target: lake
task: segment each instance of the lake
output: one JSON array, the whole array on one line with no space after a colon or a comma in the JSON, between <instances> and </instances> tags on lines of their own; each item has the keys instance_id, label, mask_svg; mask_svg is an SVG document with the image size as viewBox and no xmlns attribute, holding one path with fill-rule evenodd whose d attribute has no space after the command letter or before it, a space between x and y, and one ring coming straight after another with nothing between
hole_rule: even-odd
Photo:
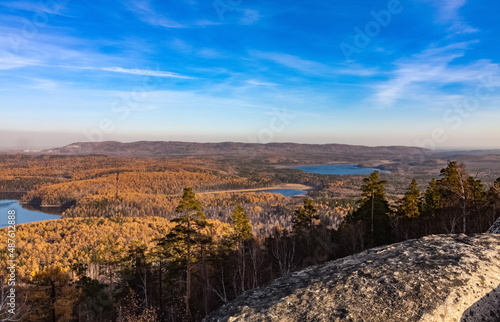
<instances>
[{"instance_id":1,"label":"lake","mask_svg":"<svg viewBox=\"0 0 500 322\"><path fill-rule=\"evenodd\" d=\"M281 194L285 196L296 196L303 195L307 193L308 192L304 190L290 189L271 189L267 190L262 190L257 192L261 192L276 193Z\"/></svg>"},{"instance_id":2,"label":"lake","mask_svg":"<svg viewBox=\"0 0 500 322\"><path fill-rule=\"evenodd\" d=\"M303 171L307 173L321 174L328 175L366 175L371 173L376 170L382 173L390 173L390 171L380 170L381 169L359 167L358 165L352 164L338 164L336 165L319 165L305 166L291 167L294 169L298 169Z\"/></svg>"},{"instance_id":3,"label":"lake","mask_svg":"<svg viewBox=\"0 0 500 322\"><path fill-rule=\"evenodd\" d=\"M21 224L39 221L59 219L62 217L58 215L48 214L43 212L39 210L34 210L25 208L16 200L0 200L0 228L8 226L8 210L15 210L16 214L16 224Z\"/></svg>"}]
</instances>

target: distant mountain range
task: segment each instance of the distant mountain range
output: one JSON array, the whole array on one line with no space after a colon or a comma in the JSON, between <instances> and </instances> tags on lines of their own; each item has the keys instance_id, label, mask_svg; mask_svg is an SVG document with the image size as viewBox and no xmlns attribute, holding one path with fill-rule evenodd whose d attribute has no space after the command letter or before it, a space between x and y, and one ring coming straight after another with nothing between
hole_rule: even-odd
<instances>
[{"instance_id":1,"label":"distant mountain range","mask_svg":"<svg viewBox=\"0 0 500 322\"><path fill-rule=\"evenodd\" d=\"M258 158L263 157L274 157L292 159L302 159L306 156L311 157L323 157L346 160L373 157L385 159L404 158L411 156L431 156L436 153L430 150L416 147L396 146L382 146L374 147L339 144L309 144L287 143L270 143L266 144L230 142L214 143L201 143L170 141L142 141L127 143L123 143L115 141L107 141L103 142L78 142L63 147L39 151L40 153L62 155L86 155L93 154L113 156L146 157L170 157L193 156L225 156Z\"/></svg>"},{"instance_id":2,"label":"distant mountain range","mask_svg":"<svg viewBox=\"0 0 500 322\"><path fill-rule=\"evenodd\" d=\"M436 151L424 148L404 146L377 146L373 147L360 145L332 144L266 143L268 144L231 142L211 143L203 143L172 141L141 141L126 143L115 141L105 141L103 142L77 142L61 147L42 150L16 150L2 151L2 153L22 153L34 155L44 154L55 155L101 155L123 157L177 158L186 157L219 159L240 161L245 160L276 164L310 164L351 163L369 167L376 167L389 170L394 170L404 164L408 166L413 165L434 166L443 165L448 160L456 160L471 163L490 163L487 167L496 169L500 160L500 150L476 150Z\"/></svg>"}]
</instances>

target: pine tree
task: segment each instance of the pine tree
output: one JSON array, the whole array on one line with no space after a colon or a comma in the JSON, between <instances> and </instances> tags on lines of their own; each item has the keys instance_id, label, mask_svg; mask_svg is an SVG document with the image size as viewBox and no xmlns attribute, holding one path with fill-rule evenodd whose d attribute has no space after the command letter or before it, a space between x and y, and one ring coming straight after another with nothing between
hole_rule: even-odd
<instances>
[{"instance_id":1,"label":"pine tree","mask_svg":"<svg viewBox=\"0 0 500 322\"><path fill-rule=\"evenodd\" d=\"M430 183L424 194L422 209L422 215L426 218L433 218L436 216L437 212L441 207L442 202L441 199L442 199L437 182L437 180L433 178Z\"/></svg>"},{"instance_id":2,"label":"pine tree","mask_svg":"<svg viewBox=\"0 0 500 322\"><path fill-rule=\"evenodd\" d=\"M246 255L249 242L252 238L252 228L247 215L241 205L238 204L230 216L231 220L231 224L234 230L230 243L232 243L236 248L235 264L237 277L235 276L234 286L236 294L240 294L246 290L245 283L247 273L246 262ZM235 280L239 278L239 283Z\"/></svg>"},{"instance_id":3,"label":"pine tree","mask_svg":"<svg viewBox=\"0 0 500 322\"><path fill-rule=\"evenodd\" d=\"M361 188L362 193L362 197L359 202L360 206L347 218L348 223L353 224L359 222L363 222L364 232L368 236L368 240L364 242L365 247L373 247L386 244L392 240L391 233L390 218L391 210L385 196L385 185L388 181L379 179L379 172L374 170L368 177L363 179L364 183Z\"/></svg>"},{"instance_id":4,"label":"pine tree","mask_svg":"<svg viewBox=\"0 0 500 322\"><path fill-rule=\"evenodd\" d=\"M440 175L442 177L437 183L442 197L443 205L445 208L445 214L448 219L449 232L453 233L459 231L466 234L469 230L468 223L471 215L477 215L476 209L484 202L485 196L484 189L481 182L468 175L464 163L459 163L455 161L449 161L447 167L441 170ZM460 230L459 223L460 219L462 222L462 226ZM476 216L472 220L477 220Z\"/></svg>"},{"instance_id":5,"label":"pine tree","mask_svg":"<svg viewBox=\"0 0 500 322\"><path fill-rule=\"evenodd\" d=\"M497 178L493 185L492 185L488 191L487 196L487 201L489 206L488 209L489 216L488 216L486 224L490 226L495 222L498 217L498 215L500 208L500 178Z\"/></svg>"},{"instance_id":6,"label":"pine tree","mask_svg":"<svg viewBox=\"0 0 500 322\"><path fill-rule=\"evenodd\" d=\"M418 237L419 231L415 226L416 222L420 217L422 209L422 202L421 193L418 187L417 180L413 179L407 189L403 197L399 202L399 206L397 212L394 222L394 230L398 240L406 240L413 237Z\"/></svg>"},{"instance_id":7,"label":"pine tree","mask_svg":"<svg viewBox=\"0 0 500 322\"><path fill-rule=\"evenodd\" d=\"M296 210L295 209L292 230L294 239L299 257L304 259L304 262L312 262L302 264L305 265L317 264L311 255L314 253L313 248L314 242L320 232L317 225L316 221L319 221L320 215L318 211L315 207L312 199L305 199L303 202L303 206Z\"/></svg>"},{"instance_id":8,"label":"pine tree","mask_svg":"<svg viewBox=\"0 0 500 322\"><path fill-rule=\"evenodd\" d=\"M232 226L235 232L235 239L239 241L244 241L250 239L252 236L252 229L250 221L242 206L238 204L231 215L230 215Z\"/></svg>"},{"instance_id":9,"label":"pine tree","mask_svg":"<svg viewBox=\"0 0 500 322\"><path fill-rule=\"evenodd\" d=\"M92 279L86 276L81 276L77 283L77 284L81 291L81 294L77 305L78 319L85 321L107 321L111 320L113 312L113 303L106 290L106 285L101 283L97 280Z\"/></svg>"},{"instance_id":10,"label":"pine tree","mask_svg":"<svg viewBox=\"0 0 500 322\"><path fill-rule=\"evenodd\" d=\"M295 211L294 215L293 224L293 229L294 233L299 235L302 234L307 234L311 233L314 227L314 221L321 219L317 209L314 206L312 199L305 199L303 202L303 206Z\"/></svg>"},{"instance_id":11,"label":"pine tree","mask_svg":"<svg viewBox=\"0 0 500 322\"><path fill-rule=\"evenodd\" d=\"M418 218L421 213L421 193L419 189L418 190L418 185L417 180L413 179L410 184L404 196L401 201L401 204L399 208L399 213L403 216L409 218Z\"/></svg>"},{"instance_id":12,"label":"pine tree","mask_svg":"<svg viewBox=\"0 0 500 322\"><path fill-rule=\"evenodd\" d=\"M181 216L172 220L175 225L171 230L158 244L164 249L165 254L171 258L174 262L173 269L179 268L183 270L185 274L185 281L184 303L185 319L189 321L192 320L191 305L191 298L192 278L195 266L199 260L203 257L203 251L212 240L203 230L209 225L200 202L196 198L192 188L184 188L183 195L176 210Z\"/></svg>"}]
</instances>

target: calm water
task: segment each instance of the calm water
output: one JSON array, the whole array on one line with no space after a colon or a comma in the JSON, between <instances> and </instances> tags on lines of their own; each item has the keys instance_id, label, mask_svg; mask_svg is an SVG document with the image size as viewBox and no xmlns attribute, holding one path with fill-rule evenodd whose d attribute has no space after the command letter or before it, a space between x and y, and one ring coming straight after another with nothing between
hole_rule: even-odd
<instances>
[{"instance_id":1,"label":"calm water","mask_svg":"<svg viewBox=\"0 0 500 322\"><path fill-rule=\"evenodd\" d=\"M321 165L305 166L293 167L294 169L298 169L308 173L322 174L329 175L366 175L376 170L380 171L382 173L389 173L389 171L382 170L373 168L363 168L353 164L340 164L338 165Z\"/></svg>"},{"instance_id":2,"label":"calm water","mask_svg":"<svg viewBox=\"0 0 500 322\"><path fill-rule=\"evenodd\" d=\"M297 196L302 195L307 193L308 192L304 190L288 189L272 189L268 190L263 190L258 192L263 192L276 193L281 194L285 196Z\"/></svg>"},{"instance_id":3,"label":"calm water","mask_svg":"<svg viewBox=\"0 0 500 322\"><path fill-rule=\"evenodd\" d=\"M33 222L40 221L58 219L62 217L58 215L47 214L39 210L32 210L24 208L20 205L18 201L14 200L0 200L0 228L7 226L8 218L7 218L9 210L15 210L16 214L16 224L20 224Z\"/></svg>"}]
</instances>

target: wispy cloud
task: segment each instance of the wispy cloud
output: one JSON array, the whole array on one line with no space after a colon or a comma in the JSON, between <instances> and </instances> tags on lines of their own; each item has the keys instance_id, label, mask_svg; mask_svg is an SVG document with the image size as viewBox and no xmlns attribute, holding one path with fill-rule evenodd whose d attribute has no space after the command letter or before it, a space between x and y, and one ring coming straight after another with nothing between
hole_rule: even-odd
<instances>
[{"instance_id":1,"label":"wispy cloud","mask_svg":"<svg viewBox=\"0 0 500 322\"><path fill-rule=\"evenodd\" d=\"M215 25L219 25L222 23L207 19L200 19L180 22L169 18L166 14L162 14L155 8L153 6L149 0L133 0L128 5L128 9L137 15L140 20L150 25L160 27L176 29L211 26ZM195 3L186 2L184 3L192 7Z\"/></svg>"},{"instance_id":2,"label":"wispy cloud","mask_svg":"<svg viewBox=\"0 0 500 322\"><path fill-rule=\"evenodd\" d=\"M437 8L438 12L438 22L441 23L450 25L449 30L452 34L466 34L475 33L479 31L478 29L471 26L465 22L463 18L460 14L460 10L467 4L467 0L444 0L440 1L428 0L424 0Z\"/></svg>"},{"instance_id":3,"label":"wispy cloud","mask_svg":"<svg viewBox=\"0 0 500 322\"><path fill-rule=\"evenodd\" d=\"M202 20L198 20L188 25L198 26L202 27L207 26L221 25L221 23L219 22L214 21L205 19L200 19Z\"/></svg>"},{"instance_id":4,"label":"wispy cloud","mask_svg":"<svg viewBox=\"0 0 500 322\"><path fill-rule=\"evenodd\" d=\"M129 74L146 76L161 77L174 78L193 79L193 77L182 75L175 73L163 71L154 70L134 69L129 69L118 67L104 67L100 68L90 68L105 71L112 72Z\"/></svg>"},{"instance_id":5,"label":"wispy cloud","mask_svg":"<svg viewBox=\"0 0 500 322\"><path fill-rule=\"evenodd\" d=\"M174 38L173 40L168 43L171 48L179 52L184 53L190 53L193 51L193 47L187 43L183 40L178 38Z\"/></svg>"},{"instance_id":6,"label":"wispy cloud","mask_svg":"<svg viewBox=\"0 0 500 322\"><path fill-rule=\"evenodd\" d=\"M183 24L177 22L164 16L157 13L152 7L149 1L145 0L137 0L131 2L129 8L134 13L138 16L140 20L154 26L169 28L186 28L187 26Z\"/></svg>"},{"instance_id":7,"label":"wispy cloud","mask_svg":"<svg viewBox=\"0 0 500 322\"><path fill-rule=\"evenodd\" d=\"M189 54L197 56L204 58L212 59L217 58L221 58L225 56L224 54L217 50L212 48L200 48L193 46L178 38L174 38L173 40L169 42L169 46L176 51L185 54Z\"/></svg>"},{"instance_id":8,"label":"wispy cloud","mask_svg":"<svg viewBox=\"0 0 500 322\"><path fill-rule=\"evenodd\" d=\"M204 48L198 51L197 50L197 55L201 56L200 57L212 59L215 58L220 58L224 56L223 54L222 54L218 51L214 49L208 48Z\"/></svg>"},{"instance_id":9,"label":"wispy cloud","mask_svg":"<svg viewBox=\"0 0 500 322\"><path fill-rule=\"evenodd\" d=\"M30 80L34 83L30 86L30 87L35 89L47 91L52 91L57 89L58 88L58 84L54 81L47 79L34 78Z\"/></svg>"},{"instance_id":10,"label":"wispy cloud","mask_svg":"<svg viewBox=\"0 0 500 322\"><path fill-rule=\"evenodd\" d=\"M190 79L194 79L194 77L179 74L171 72L158 70L140 69L131 69L119 67L87 67L83 66L61 65L38 65L41 66L56 68L61 68L83 70L88 70L110 72L117 73L121 73L135 75L157 77L171 78Z\"/></svg>"},{"instance_id":11,"label":"wispy cloud","mask_svg":"<svg viewBox=\"0 0 500 322\"><path fill-rule=\"evenodd\" d=\"M304 59L299 57L283 53L262 52L258 51L251 51L250 54L255 57L260 59L264 59L289 68L294 69L303 73L311 75L315 75L329 77L341 75L346 75L363 77L375 75L377 72L377 67L371 67L367 68L360 65L339 65L331 66L313 61Z\"/></svg>"},{"instance_id":12,"label":"wispy cloud","mask_svg":"<svg viewBox=\"0 0 500 322\"><path fill-rule=\"evenodd\" d=\"M56 1L51 1L44 3L41 1L37 2L17 1L12 1L7 3L0 3L0 6L6 7L12 9L33 12L41 12L45 13L58 15L62 15L62 11L64 10L64 6Z\"/></svg>"},{"instance_id":13,"label":"wispy cloud","mask_svg":"<svg viewBox=\"0 0 500 322\"><path fill-rule=\"evenodd\" d=\"M18 68L38 64L35 60L15 55L6 51L0 50L0 70L4 70Z\"/></svg>"},{"instance_id":14,"label":"wispy cloud","mask_svg":"<svg viewBox=\"0 0 500 322\"><path fill-rule=\"evenodd\" d=\"M251 25L257 22L260 18L260 13L256 10L249 9L245 9L244 8L242 17L240 19L240 23L244 25Z\"/></svg>"},{"instance_id":15,"label":"wispy cloud","mask_svg":"<svg viewBox=\"0 0 500 322\"><path fill-rule=\"evenodd\" d=\"M312 74L317 74L321 71L324 71L326 66L322 64L313 61L300 58L299 57L283 53L266 52L256 51L251 51L250 54L254 57L267 60L305 73Z\"/></svg>"},{"instance_id":16,"label":"wispy cloud","mask_svg":"<svg viewBox=\"0 0 500 322\"><path fill-rule=\"evenodd\" d=\"M458 17L458 13L459 9L465 5L467 0L443 0L435 3L439 7L439 11L441 19L446 20L450 20L457 19Z\"/></svg>"},{"instance_id":17,"label":"wispy cloud","mask_svg":"<svg viewBox=\"0 0 500 322\"><path fill-rule=\"evenodd\" d=\"M359 65L352 65L354 66L336 68L334 71L336 74L353 76L366 77L377 75L379 71L377 67L366 67Z\"/></svg>"},{"instance_id":18,"label":"wispy cloud","mask_svg":"<svg viewBox=\"0 0 500 322\"><path fill-rule=\"evenodd\" d=\"M464 65L452 64L456 59L464 56L466 51L474 42L461 42L442 47L432 48L426 50L408 59L404 59L396 63L396 69L390 72L391 78L387 81L377 87L377 91L375 95L375 101L383 105L390 105L401 99L418 99L418 96L427 96L422 93L430 93L439 94L439 87L447 85L457 84L466 85L478 82L478 78L493 72L497 72L500 70L499 65L487 60L480 60ZM440 95L448 95L442 90ZM432 99L432 95L429 95L426 99Z\"/></svg>"},{"instance_id":19,"label":"wispy cloud","mask_svg":"<svg viewBox=\"0 0 500 322\"><path fill-rule=\"evenodd\" d=\"M252 79L251 80L247 80L246 83L250 85L261 86L276 86L279 84L268 82L260 81Z\"/></svg>"},{"instance_id":20,"label":"wispy cloud","mask_svg":"<svg viewBox=\"0 0 500 322\"><path fill-rule=\"evenodd\" d=\"M187 79L193 79L193 77L169 71L154 69L126 68L121 66L134 66L138 61L120 57L116 57L93 50L82 51L76 48L83 46L82 40L77 38L55 36L51 37L44 36L39 39L35 39L31 41L31 46L22 51L22 54L14 54L8 51L0 49L0 70L4 70L20 68L30 66L45 67L44 72L52 71L55 68L60 68L80 70L89 70L136 75L157 77ZM0 37L0 45L4 45L8 48L9 41L7 37ZM206 51L205 56L214 55L217 53ZM59 44L67 44L65 47Z\"/></svg>"}]
</instances>

